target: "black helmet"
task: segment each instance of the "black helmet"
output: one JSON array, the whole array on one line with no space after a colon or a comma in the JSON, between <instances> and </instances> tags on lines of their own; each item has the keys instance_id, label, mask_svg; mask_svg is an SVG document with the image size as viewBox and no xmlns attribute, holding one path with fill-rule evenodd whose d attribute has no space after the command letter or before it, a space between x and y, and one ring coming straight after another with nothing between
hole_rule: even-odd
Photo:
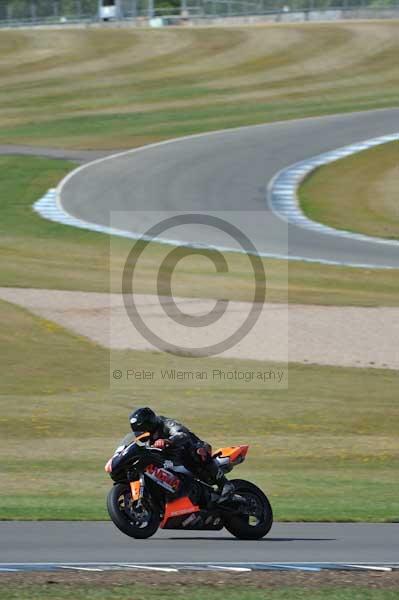
<instances>
[{"instance_id":1,"label":"black helmet","mask_svg":"<svg viewBox=\"0 0 399 600\"><path fill-rule=\"evenodd\" d=\"M140 433L145 432L153 433L156 429L158 425L158 419L156 415L153 410L148 407L144 407L136 410L131 414L129 419L132 431L136 435Z\"/></svg>"}]
</instances>

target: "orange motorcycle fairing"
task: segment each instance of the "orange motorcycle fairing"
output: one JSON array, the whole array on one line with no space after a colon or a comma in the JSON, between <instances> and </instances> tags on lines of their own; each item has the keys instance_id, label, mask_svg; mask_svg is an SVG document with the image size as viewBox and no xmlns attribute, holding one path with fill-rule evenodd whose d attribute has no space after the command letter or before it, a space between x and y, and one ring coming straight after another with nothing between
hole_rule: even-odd
<instances>
[{"instance_id":1,"label":"orange motorcycle fairing","mask_svg":"<svg viewBox=\"0 0 399 600\"><path fill-rule=\"evenodd\" d=\"M234 464L239 462L243 462L245 458L248 451L249 445L241 445L241 446L222 448L217 450L213 455L214 458L218 457L225 458L229 458L230 463Z\"/></svg>"},{"instance_id":2,"label":"orange motorcycle fairing","mask_svg":"<svg viewBox=\"0 0 399 600\"><path fill-rule=\"evenodd\" d=\"M164 517L160 525L161 528L164 528L168 521L172 518L192 513L200 512L199 506L193 504L189 498L186 496L171 501L166 504Z\"/></svg>"},{"instance_id":3,"label":"orange motorcycle fairing","mask_svg":"<svg viewBox=\"0 0 399 600\"><path fill-rule=\"evenodd\" d=\"M136 480L138 481L131 481L130 484L132 500L135 501L139 500L140 494L140 481Z\"/></svg>"}]
</instances>

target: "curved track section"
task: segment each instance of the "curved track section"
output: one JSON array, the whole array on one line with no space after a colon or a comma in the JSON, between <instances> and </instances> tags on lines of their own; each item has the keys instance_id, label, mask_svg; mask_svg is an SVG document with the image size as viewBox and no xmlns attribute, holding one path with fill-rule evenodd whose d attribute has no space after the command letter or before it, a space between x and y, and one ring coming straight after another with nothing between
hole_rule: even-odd
<instances>
[{"instance_id":1,"label":"curved track section","mask_svg":"<svg viewBox=\"0 0 399 600\"><path fill-rule=\"evenodd\" d=\"M135 235L142 233L147 228L138 211L243 211L270 210L266 203L267 186L275 174L290 165L314 156L363 140L390 134L399 128L399 108L275 123L217 132L156 144L107 157L79 167L63 181L58 191L61 207L73 218L105 228L109 228L111 211L137 211L134 221L127 229ZM286 224L273 214L269 220L270 226L266 232L263 227L252 226L251 237L259 252L269 256L281 256L282 227L288 227L289 257L335 264L383 268L399 268L399 250L393 246L372 241L349 239L304 229L290 223ZM200 236L197 242L206 244L210 241Z\"/></svg>"}]
</instances>

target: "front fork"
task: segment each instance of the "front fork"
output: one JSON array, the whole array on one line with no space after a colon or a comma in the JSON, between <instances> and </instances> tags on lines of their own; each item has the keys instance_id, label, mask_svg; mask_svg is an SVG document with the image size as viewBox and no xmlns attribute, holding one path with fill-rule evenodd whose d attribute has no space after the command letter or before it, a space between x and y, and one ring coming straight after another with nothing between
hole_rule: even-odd
<instances>
[{"instance_id":1,"label":"front fork","mask_svg":"<svg viewBox=\"0 0 399 600\"><path fill-rule=\"evenodd\" d=\"M136 502L140 503L144 494L144 475L142 474L139 479L140 480L131 481L129 482L131 491L132 502Z\"/></svg>"},{"instance_id":2,"label":"front fork","mask_svg":"<svg viewBox=\"0 0 399 600\"><path fill-rule=\"evenodd\" d=\"M144 475L141 475L139 480L129 481L129 483L131 494L131 505L130 503L132 513L134 513L135 517L137 523L141 523L145 521L149 513L147 508L142 502L144 495Z\"/></svg>"},{"instance_id":3,"label":"front fork","mask_svg":"<svg viewBox=\"0 0 399 600\"><path fill-rule=\"evenodd\" d=\"M144 474L141 474L139 479L129 482L131 493L131 497L132 507L135 506L134 510L143 511L147 511L150 506L156 508L154 505L153 498L148 496L148 489L146 494L145 491L145 478ZM159 498L159 505L162 506L162 504ZM142 501L146 495L146 498L144 502ZM159 512L163 513L163 509Z\"/></svg>"}]
</instances>

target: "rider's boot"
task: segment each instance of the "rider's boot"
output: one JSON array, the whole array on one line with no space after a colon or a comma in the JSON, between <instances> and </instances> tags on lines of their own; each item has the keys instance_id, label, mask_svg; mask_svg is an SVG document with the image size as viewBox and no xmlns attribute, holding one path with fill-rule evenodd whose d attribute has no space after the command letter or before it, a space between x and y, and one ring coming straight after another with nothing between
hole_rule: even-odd
<instances>
[{"instance_id":1,"label":"rider's boot","mask_svg":"<svg viewBox=\"0 0 399 600\"><path fill-rule=\"evenodd\" d=\"M216 481L220 495L220 498L218 499L218 503L221 503L232 498L235 488L234 484L227 479L223 472L219 469L216 475Z\"/></svg>"},{"instance_id":2,"label":"rider's boot","mask_svg":"<svg viewBox=\"0 0 399 600\"><path fill-rule=\"evenodd\" d=\"M226 500L230 499L234 492L235 488L233 483L229 482L225 475L223 471L219 466L216 460L213 459L206 463L206 469L209 483L216 484L218 489L218 495L215 495L214 501L217 503L225 502Z\"/></svg>"}]
</instances>

